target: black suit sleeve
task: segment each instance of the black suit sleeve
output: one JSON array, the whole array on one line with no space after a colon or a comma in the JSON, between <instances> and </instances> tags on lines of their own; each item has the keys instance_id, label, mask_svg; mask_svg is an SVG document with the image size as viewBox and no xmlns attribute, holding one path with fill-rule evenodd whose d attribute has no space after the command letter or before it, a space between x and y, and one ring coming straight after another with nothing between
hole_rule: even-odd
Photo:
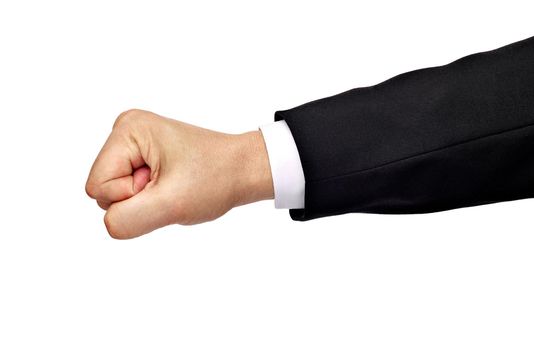
<instances>
[{"instance_id":1,"label":"black suit sleeve","mask_svg":"<svg viewBox=\"0 0 534 350\"><path fill-rule=\"evenodd\" d=\"M442 66L421 69L401 74L376 85L353 89L292 108L275 112L275 121L285 119L292 133L300 156L305 178L305 209L290 209L291 219L300 221L352 212L400 214L433 212L463 207L534 197L534 37L493 50L470 55Z\"/></svg>"}]
</instances>

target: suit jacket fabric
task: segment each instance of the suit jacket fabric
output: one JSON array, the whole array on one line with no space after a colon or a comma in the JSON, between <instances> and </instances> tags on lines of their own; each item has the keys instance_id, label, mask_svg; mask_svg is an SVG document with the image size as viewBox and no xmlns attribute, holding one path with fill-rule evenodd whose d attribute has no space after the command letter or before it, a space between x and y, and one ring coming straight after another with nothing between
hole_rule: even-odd
<instances>
[{"instance_id":1,"label":"suit jacket fabric","mask_svg":"<svg viewBox=\"0 0 534 350\"><path fill-rule=\"evenodd\" d=\"M434 212L463 207L534 197L534 36L494 50L472 54L442 66L421 69L401 74L373 86L356 88L289 109L276 111L274 117L275 121L284 119L292 132L300 157L305 177L305 209L290 209L291 219L301 221L353 212L399 214Z\"/></svg>"}]
</instances>

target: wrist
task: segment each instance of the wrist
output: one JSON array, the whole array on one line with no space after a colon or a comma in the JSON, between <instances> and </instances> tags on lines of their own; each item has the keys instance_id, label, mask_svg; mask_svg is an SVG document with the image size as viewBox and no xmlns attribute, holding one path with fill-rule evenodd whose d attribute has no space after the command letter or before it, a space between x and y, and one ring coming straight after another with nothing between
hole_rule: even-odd
<instances>
[{"instance_id":1,"label":"wrist","mask_svg":"<svg viewBox=\"0 0 534 350\"><path fill-rule=\"evenodd\" d=\"M274 190L272 177L267 150L265 144L262 134L260 130L256 130L237 135L236 163L235 167L237 175L236 177L235 190L236 197L234 206L238 206L269 199L274 199Z\"/></svg>"}]
</instances>

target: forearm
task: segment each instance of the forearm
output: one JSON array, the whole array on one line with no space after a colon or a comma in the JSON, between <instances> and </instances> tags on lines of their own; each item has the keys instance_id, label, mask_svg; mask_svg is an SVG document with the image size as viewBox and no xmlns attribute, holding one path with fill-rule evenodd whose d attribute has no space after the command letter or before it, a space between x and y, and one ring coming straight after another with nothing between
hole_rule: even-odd
<instances>
[{"instance_id":1,"label":"forearm","mask_svg":"<svg viewBox=\"0 0 534 350\"><path fill-rule=\"evenodd\" d=\"M494 50L467 56L443 66L423 69L402 74L374 86L354 89L276 113L275 120L284 119L290 128L298 148L306 178L306 196L305 209L290 210L293 219L302 220L350 212L393 213L421 213L514 199L526 198L534 195L534 157L530 151L534 141L534 37Z\"/></svg>"}]
</instances>

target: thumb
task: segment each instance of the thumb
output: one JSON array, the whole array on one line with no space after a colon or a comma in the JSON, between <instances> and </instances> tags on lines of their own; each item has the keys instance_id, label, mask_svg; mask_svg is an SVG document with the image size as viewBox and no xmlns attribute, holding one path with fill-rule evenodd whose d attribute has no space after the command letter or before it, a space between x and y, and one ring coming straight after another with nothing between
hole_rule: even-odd
<instances>
[{"instance_id":1,"label":"thumb","mask_svg":"<svg viewBox=\"0 0 534 350\"><path fill-rule=\"evenodd\" d=\"M119 239L127 239L136 237L150 232L156 229L173 223L172 207L168 197L160 184L149 183L143 190L130 198L110 205L104 217L104 221L109 234L114 238Z\"/></svg>"},{"instance_id":2,"label":"thumb","mask_svg":"<svg viewBox=\"0 0 534 350\"><path fill-rule=\"evenodd\" d=\"M101 185L100 184L99 195L94 196L97 200L98 205L106 211L112 203L122 201L135 195L145 188L145 187L150 181L151 174L150 173L150 168L146 166L143 166L134 170L132 175L125 176L110 180Z\"/></svg>"},{"instance_id":3,"label":"thumb","mask_svg":"<svg viewBox=\"0 0 534 350\"><path fill-rule=\"evenodd\" d=\"M145 188L145 187L150 181L151 171L149 167L145 165L135 170L134 171L132 175L132 189L133 195L137 194L138 193Z\"/></svg>"}]
</instances>

